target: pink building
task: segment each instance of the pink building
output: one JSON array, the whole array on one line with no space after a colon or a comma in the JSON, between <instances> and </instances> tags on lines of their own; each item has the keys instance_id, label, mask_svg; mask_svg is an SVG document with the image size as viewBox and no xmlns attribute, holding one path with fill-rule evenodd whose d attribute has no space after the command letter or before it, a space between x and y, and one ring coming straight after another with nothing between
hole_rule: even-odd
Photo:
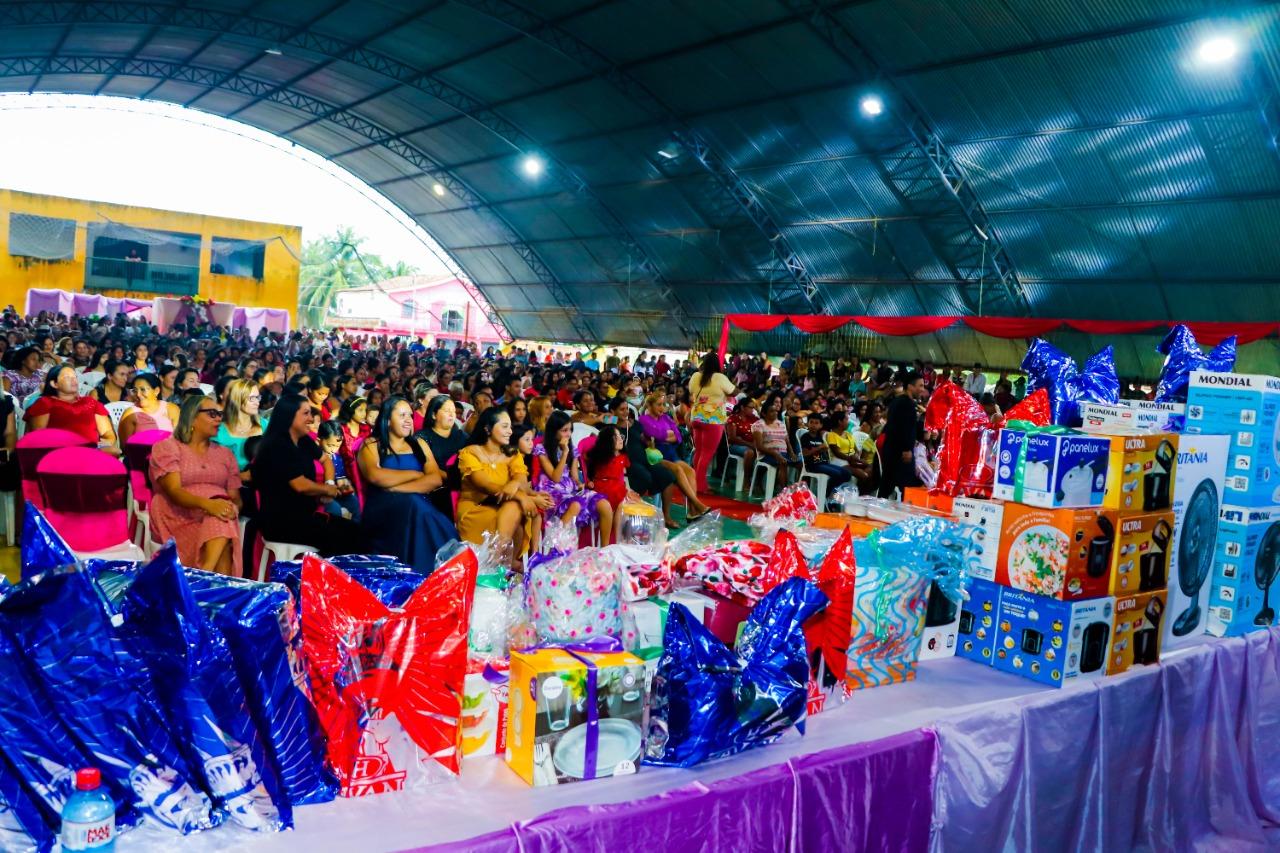
<instances>
[{"instance_id":1,"label":"pink building","mask_svg":"<svg viewBox=\"0 0 1280 853\"><path fill-rule=\"evenodd\" d=\"M388 279L373 285L341 291L327 317L328 324L338 329L422 338L429 344L445 341L451 343L476 341L482 346L501 345L502 341L497 329L488 321L483 310L470 295L466 287L455 277L416 275Z\"/></svg>"}]
</instances>

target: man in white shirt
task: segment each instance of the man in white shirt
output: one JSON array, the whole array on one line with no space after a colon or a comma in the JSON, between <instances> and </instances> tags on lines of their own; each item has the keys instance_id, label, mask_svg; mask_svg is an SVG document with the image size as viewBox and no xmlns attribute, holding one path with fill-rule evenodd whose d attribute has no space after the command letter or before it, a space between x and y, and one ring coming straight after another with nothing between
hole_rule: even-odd
<instances>
[{"instance_id":1,"label":"man in white shirt","mask_svg":"<svg viewBox=\"0 0 1280 853\"><path fill-rule=\"evenodd\" d=\"M976 398L980 398L986 389L986 378L982 371L982 367L980 363L975 363L972 372L966 381L963 389Z\"/></svg>"}]
</instances>

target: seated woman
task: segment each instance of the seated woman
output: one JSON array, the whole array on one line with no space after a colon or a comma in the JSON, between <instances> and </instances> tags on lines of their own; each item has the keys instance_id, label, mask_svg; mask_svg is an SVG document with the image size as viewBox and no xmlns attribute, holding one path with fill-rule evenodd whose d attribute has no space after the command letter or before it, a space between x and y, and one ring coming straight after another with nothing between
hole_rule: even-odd
<instances>
[{"instance_id":1,"label":"seated woman","mask_svg":"<svg viewBox=\"0 0 1280 853\"><path fill-rule=\"evenodd\" d=\"M533 480L534 487L549 494L553 501L553 509L566 525L573 524L578 527L587 527L597 523L606 543L613 524L613 509L605 496L584 487L572 440L572 421L567 413L558 411L549 416L543 442L535 445L533 452L534 460L538 467Z\"/></svg>"},{"instance_id":2,"label":"seated woman","mask_svg":"<svg viewBox=\"0 0 1280 853\"><path fill-rule=\"evenodd\" d=\"M785 485L788 481L788 466L798 462L789 448L787 429L780 417L782 408L782 398L775 394L769 397L762 408L761 419L752 425L752 431L756 446L758 458L776 466L778 482Z\"/></svg>"},{"instance_id":3,"label":"seated woman","mask_svg":"<svg viewBox=\"0 0 1280 853\"><path fill-rule=\"evenodd\" d=\"M231 452L211 441L221 421L221 412L212 398L192 394L184 401L172 436L154 444L150 459L150 477L154 487L150 508L153 537L158 541L175 539L182 564L235 577L241 576L239 469Z\"/></svg>"},{"instance_id":4,"label":"seated woman","mask_svg":"<svg viewBox=\"0 0 1280 853\"><path fill-rule=\"evenodd\" d=\"M92 394L96 400L104 405L114 402L127 401L128 397L128 387L131 370L129 364L123 361L112 361L107 362L106 377L93 389Z\"/></svg>"},{"instance_id":5,"label":"seated woman","mask_svg":"<svg viewBox=\"0 0 1280 853\"><path fill-rule=\"evenodd\" d=\"M639 415L638 422L646 437L661 454L663 459L669 462L679 462L678 450L681 439L679 428L674 417L668 411L665 393L659 391L650 394L645 401L644 412Z\"/></svg>"},{"instance_id":6,"label":"seated woman","mask_svg":"<svg viewBox=\"0 0 1280 853\"><path fill-rule=\"evenodd\" d=\"M78 395L79 380L70 364L63 364L50 369L45 378L41 396L25 411L24 418L29 431L48 427L67 430L82 435L87 443L97 443L98 448L118 456L120 451L110 419L103 405L94 398Z\"/></svg>"},{"instance_id":7,"label":"seated woman","mask_svg":"<svg viewBox=\"0 0 1280 853\"><path fill-rule=\"evenodd\" d=\"M432 398L427 405L424 417L424 428L418 435L427 442L433 457L445 475L445 489L431 495L432 501L438 510L448 518L453 512L452 492L459 491L461 482L458 467L458 453L468 444L468 437L458 422L456 403L446 395L439 395Z\"/></svg>"},{"instance_id":8,"label":"seated woman","mask_svg":"<svg viewBox=\"0 0 1280 853\"><path fill-rule=\"evenodd\" d=\"M2 372L4 389L10 392L19 404L23 403L29 396L41 390L46 373L41 354L36 347L28 346L9 352L4 362L12 367Z\"/></svg>"},{"instance_id":9,"label":"seated woman","mask_svg":"<svg viewBox=\"0 0 1280 853\"><path fill-rule=\"evenodd\" d=\"M264 434L260 418L261 392L258 385L250 380L231 381L225 388L226 401L223 420L214 441L232 452L241 471L246 473L241 479L248 480L249 458L244 446L248 439Z\"/></svg>"},{"instance_id":10,"label":"seated woman","mask_svg":"<svg viewBox=\"0 0 1280 853\"><path fill-rule=\"evenodd\" d=\"M136 376L132 384L136 405L124 413L119 424L119 440L122 448L134 433L149 430L162 430L172 432L179 416L179 409L177 405L162 400L161 395L163 388L161 380L154 374L144 373Z\"/></svg>"},{"instance_id":11,"label":"seated woman","mask_svg":"<svg viewBox=\"0 0 1280 853\"><path fill-rule=\"evenodd\" d=\"M572 417L572 422L597 427L603 422L603 416L598 407L594 393L588 390L580 390L573 396L574 411Z\"/></svg>"},{"instance_id":12,"label":"seated woman","mask_svg":"<svg viewBox=\"0 0 1280 853\"><path fill-rule=\"evenodd\" d=\"M439 512L428 498L429 494L444 487L444 478L425 440L414 435L412 406L403 397L393 396L387 400L379 417L376 440L365 442L358 454L359 467L365 487L365 504L362 523L373 551L392 554L421 573L428 574L435 568L435 555L442 546L457 538L457 531L446 515Z\"/></svg>"},{"instance_id":13,"label":"seated woman","mask_svg":"<svg viewBox=\"0 0 1280 853\"><path fill-rule=\"evenodd\" d=\"M340 494L336 486L315 481L316 466L322 455L321 447L308 436L313 415L311 403L304 397L288 393L277 403L265 434L250 466L253 481L258 497L257 527L265 539L311 546L323 556L366 552L365 538L359 525L354 522L320 513L318 501L336 498Z\"/></svg>"},{"instance_id":14,"label":"seated woman","mask_svg":"<svg viewBox=\"0 0 1280 853\"><path fill-rule=\"evenodd\" d=\"M463 540L480 545L486 532L495 534L500 544L511 543L515 554L524 553L532 538L534 526L541 523L540 513L553 507L551 496L532 490L529 484L528 471L520 454L510 445L511 431L509 416L501 409L489 407L478 419L469 444L458 453L461 488L456 514L458 531Z\"/></svg>"},{"instance_id":15,"label":"seated woman","mask_svg":"<svg viewBox=\"0 0 1280 853\"><path fill-rule=\"evenodd\" d=\"M660 459L656 462L649 458L649 448L640 427L634 423L630 402L622 397L615 397L610 407L617 418L617 428L623 437L624 452L629 460L627 477L632 489L643 496L662 495L664 522L668 527L677 527L677 522L670 516L677 490L685 496L686 521L694 520L708 512L709 508L698 499L695 488L692 468L684 463L672 464Z\"/></svg>"}]
</instances>

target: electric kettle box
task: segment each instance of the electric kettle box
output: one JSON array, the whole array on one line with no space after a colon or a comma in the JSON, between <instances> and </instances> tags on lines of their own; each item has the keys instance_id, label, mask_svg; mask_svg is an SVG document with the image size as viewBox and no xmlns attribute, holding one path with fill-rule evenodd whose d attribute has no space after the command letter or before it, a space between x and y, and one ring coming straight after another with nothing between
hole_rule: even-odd
<instances>
[{"instance_id":1,"label":"electric kettle box","mask_svg":"<svg viewBox=\"0 0 1280 853\"><path fill-rule=\"evenodd\" d=\"M628 652L589 652L555 648L511 653L508 701L507 764L528 783L537 787L637 772L640 766L647 727L646 671L644 661Z\"/></svg>"},{"instance_id":2,"label":"electric kettle box","mask_svg":"<svg viewBox=\"0 0 1280 853\"><path fill-rule=\"evenodd\" d=\"M1101 506L1104 499L1111 445L1109 439L1076 432L1058 434L1002 429L999 434L996 476L992 497L1048 508Z\"/></svg>"},{"instance_id":3,"label":"electric kettle box","mask_svg":"<svg viewBox=\"0 0 1280 853\"><path fill-rule=\"evenodd\" d=\"M1170 649L1185 644L1206 631L1219 531L1219 516L1223 501L1224 483L1230 437L1223 435L1201 435L1183 434L1180 442L1173 504L1174 536L1169 558L1168 613L1164 623L1164 649Z\"/></svg>"},{"instance_id":4,"label":"electric kettle box","mask_svg":"<svg viewBox=\"0 0 1280 853\"><path fill-rule=\"evenodd\" d=\"M1106 672L1110 675L1121 673L1136 665L1153 665L1159 662L1163 623L1167 602L1165 590L1116 596L1112 633L1111 650Z\"/></svg>"},{"instance_id":5,"label":"electric kettle box","mask_svg":"<svg viewBox=\"0 0 1280 853\"><path fill-rule=\"evenodd\" d=\"M1004 505L995 580L1002 585L1040 595L1066 600L1086 599L1108 595L1111 587L1110 579L1118 524L1116 511L1103 508L1047 509L1009 502Z\"/></svg>"},{"instance_id":6,"label":"electric kettle box","mask_svg":"<svg viewBox=\"0 0 1280 853\"><path fill-rule=\"evenodd\" d=\"M1280 507L1257 508L1227 505L1221 509L1217 548L1217 557L1210 596L1207 632L1215 636L1235 636L1276 624L1276 602L1280 600L1280 590L1272 591L1280 564Z\"/></svg>"},{"instance_id":7,"label":"electric kettle box","mask_svg":"<svg viewBox=\"0 0 1280 853\"><path fill-rule=\"evenodd\" d=\"M1003 588L993 582L971 577L966 587L970 596L962 603L956 628L957 634L957 644L955 655L987 665L992 665L997 637L996 617Z\"/></svg>"},{"instance_id":8,"label":"electric kettle box","mask_svg":"<svg viewBox=\"0 0 1280 853\"><path fill-rule=\"evenodd\" d=\"M976 565L972 567L971 576L989 581L995 580L997 562L1001 538L1004 509L1004 501L965 497L956 497L953 503L953 516L957 521L978 527L983 533L981 540L982 551L978 556Z\"/></svg>"},{"instance_id":9,"label":"electric kettle box","mask_svg":"<svg viewBox=\"0 0 1280 853\"><path fill-rule=\"evenodd\" d=\"M1174 515L1172 510L1159 512L1135 514L1120 513L1117 541L1113 554L1111 578L1111 594L1118 596L1166 589L1169 563L1173 545Z\"/></svg>"},{"instance_id":10,"label":"electric kettle box","mask_svg":"<svg viewBox=\"0 0 1280 853\"><path fill-rule=\"evenodd\" d=\"M1137 433L1112 429L1104 433L1111 439L1111 451L1103 505L1124 512L1150 512L1170 509L1173 501L1179 435L1172 433Z\"/></svg>"},{"instance_id":11,"label":"electric kettle box","mask_svg":"<svg viewBox=\"0 0 1280 853\"><path fill-rule=\"evenodd\" d=\"M1230 435L1231 441L1226 475L1224 503L1239 507L1271 507L1280 503L1280 378L1258 375L1193 371L1189 381L1186 433Z\"/></svg>"},{"instance_id":12,"label":"electric kettle box","mask_svg":"<svg viewBox=\"0 0 1280 853\"><path fill-rule=\"evenodd\" d=\"M1061 686L1073 679L1092 679L1104 676L1110 655L1115 601L1110 596L1076 601L1065 601L1007 588L1002 592L996 618L998 635L993 658L994 668L1053 686Z\"/></svg>"}]
</instances>

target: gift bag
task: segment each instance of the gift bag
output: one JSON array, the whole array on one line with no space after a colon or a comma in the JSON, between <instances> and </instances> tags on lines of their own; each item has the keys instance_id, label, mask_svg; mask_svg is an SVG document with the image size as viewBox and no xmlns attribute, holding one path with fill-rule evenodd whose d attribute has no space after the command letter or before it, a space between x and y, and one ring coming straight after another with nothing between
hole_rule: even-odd
<instances>
[{"instance_id":1,"label":"gift bag","mask_svg":"<svg viewBox=\"0 0 1280 853\"><path fill-rule=\"evenodd\" d=\"M550 643L574 643L602 636L622 638L624 604L621 599L619 578L614 563L604 548L585 548L564 556L531 565L528 571L528 587L529 610L533 626L540 641Z\"/></svg>"}]
</instances>

